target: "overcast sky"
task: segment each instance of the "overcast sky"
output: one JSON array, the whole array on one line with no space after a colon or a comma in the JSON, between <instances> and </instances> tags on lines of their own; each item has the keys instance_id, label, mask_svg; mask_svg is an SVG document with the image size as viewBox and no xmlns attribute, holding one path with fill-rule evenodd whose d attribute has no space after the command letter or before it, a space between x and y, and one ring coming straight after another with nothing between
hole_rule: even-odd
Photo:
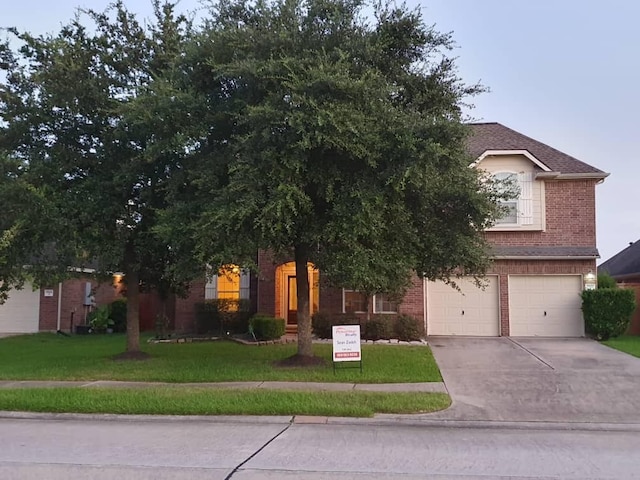
<instances>
[{"instance_id":1,"label":"overcast sky","mask_svg":"<svg viewBox=\"0 0 640 480\"><path fill-rule=\"evenodd\" d=\"M640 29L637 25L640 14L640 2L632 0L425 0L408 0L409 6L419 6L427 23L436 25L438 30L453 33L461 78L468 83L480 82L491 89L473 101L476 108L469 113L477 121L496 121L612 174L597 189L597 223L598 245L603 261L640 237L640 185L640 163L637 158L640 145ZM0 0L0 26L14 26L36 33L54 32L73 15L77 5L102 10L107 4L107 0ZM149 0L125 0L129 8L146 16L151 13ZM193 10L199 7L198 0L182 0L179 9Z\"/></svg>"}]
</instances>

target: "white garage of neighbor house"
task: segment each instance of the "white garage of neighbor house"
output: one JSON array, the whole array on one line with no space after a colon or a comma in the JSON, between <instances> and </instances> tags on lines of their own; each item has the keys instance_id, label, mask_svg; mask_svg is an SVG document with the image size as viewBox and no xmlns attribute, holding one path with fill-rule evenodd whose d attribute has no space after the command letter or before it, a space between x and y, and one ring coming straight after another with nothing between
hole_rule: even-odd
<instances>
[{"instance_id":1,"label":"white garage of neighbor house","mask_svg":"<svg viewBox=\"0 0 640 480\"><path fill-rule=\"evenodd\" d=\"M40 295L40 290L33 290L32 285L27 283L21 290L12 289L9 293L9 297L5 303L0 305L0 333L34 333L39 331Z\"/></svg>"}]
</instances>

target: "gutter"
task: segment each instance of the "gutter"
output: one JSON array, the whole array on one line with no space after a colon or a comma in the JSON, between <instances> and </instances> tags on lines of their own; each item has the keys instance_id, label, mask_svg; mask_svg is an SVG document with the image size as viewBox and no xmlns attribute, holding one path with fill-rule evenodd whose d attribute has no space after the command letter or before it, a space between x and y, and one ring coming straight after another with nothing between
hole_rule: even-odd
<instances>
[{"instance_id":1,"label":"gutter","mask_svg":"<svg viewBox=\"0 0 640 480\"><path fill-rule=\"evenodd\" d=\"M603 180L608 177L610 173L603 172L595 173L573 173L551 172L539 172L535 174L535 179L543 179L566 180L577 180L590 179Z\"/></svg>"}]
</instances>

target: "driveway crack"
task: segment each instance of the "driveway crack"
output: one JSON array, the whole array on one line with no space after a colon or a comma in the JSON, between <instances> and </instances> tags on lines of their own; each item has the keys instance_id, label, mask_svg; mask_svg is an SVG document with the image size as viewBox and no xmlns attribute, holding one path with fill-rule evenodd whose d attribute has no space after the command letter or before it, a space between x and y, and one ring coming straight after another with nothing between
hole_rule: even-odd
<instances>
[{"instance_id":1,"label":"driveway crack","mask_svg":"<svg viewBox=\"0 0 640 480\"><path fill-rule=\"evenodd\" d=\"M550 364L545 361L540 357L510 337L504 337L506 338L513 343L531 355L545 365L550 368L550 369L555 371L555 368Z\"/></svg>"},{"instance_id":2,"label":"driveway crack","mask_svg":"<svg viewBox=\"0 0 640 480\"><path fill-rule=\"evenodd\" d=\"M287 426L270 439L263 445L257 450L247 458L235 467L224 480L230 480L233 476L241 468L269 445L290 428L293 423L293 418L292 421L287 424Z\"/></svg>"}]
</instances>

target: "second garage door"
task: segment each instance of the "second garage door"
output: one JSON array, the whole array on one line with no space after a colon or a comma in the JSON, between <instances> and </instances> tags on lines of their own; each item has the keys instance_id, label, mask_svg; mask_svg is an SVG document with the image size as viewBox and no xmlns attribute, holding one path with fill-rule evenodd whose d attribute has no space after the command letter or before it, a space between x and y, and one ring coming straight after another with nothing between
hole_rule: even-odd
<instances>
[{"instance_id":1,"label":"second garage door","mask_svg":"<svg viewBox=\"0 0 640 480\"><path fill-rule=\"evenodd\" d=\"M26 284L22 290L10 290L8 299L4 304L0 305L0 333L33 333L38 331L39 323L40 291L33 291L31 284Z\"/></svg>"},{"instance_id":2,"label":"second garage door","mask_svg":"<svg viewBox=\"0 0 640 480\"><path fill-rule=\"evenodd\" d=\"M578 275L539 275L535 276L509 276L509 298L510 336L516 336L584 337L584 325L581 307L582 276Z\"/></svg>"},{"instance_id":3,"label":"second garage door","mask_svg":"<svg viewBox=\"0 0 640 480\"><path fill-rule=\"evenodd\" d=\"M472 278L466 278L455 280L462 292L459 292L443 282L428 282L427 289L427 329L429 335L458 335L481 336L496 336L500 335L499 320L499 304L498 281L496 276L489 276L484 290L476 287Z\"/></svg>"}]
</instances>

